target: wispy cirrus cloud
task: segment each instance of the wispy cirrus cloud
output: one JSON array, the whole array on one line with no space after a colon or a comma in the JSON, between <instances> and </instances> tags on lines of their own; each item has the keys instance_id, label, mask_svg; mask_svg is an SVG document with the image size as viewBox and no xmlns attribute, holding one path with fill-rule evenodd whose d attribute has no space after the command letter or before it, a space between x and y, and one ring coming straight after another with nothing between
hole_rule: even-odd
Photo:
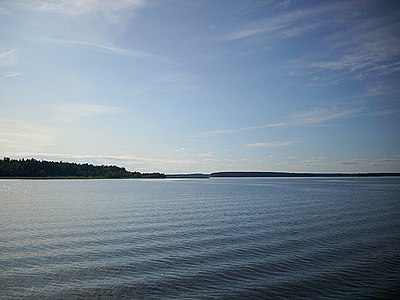
<instances>
[{"instance_id":1,"label":"wispy cirrus cloud","mask_svg":"<svg viewBox=\"0 0 400 300\"><path fill-rule=\"evenodd\" d=\"M11 78L16 77L21 75L23 73L17 72L5 72L2 74L2 78Z\"/></svg>"},{"instance_id":2,"label":"wispy cirrus cloud","mask_svg":"<svg viewBox=\"0 0 400 300\"><path fill-rule=\"evenodd\" d=\"M362 109L349 109L345 110L331 109L316 109L309 111L302 111L294 114L286 120L282 122L266 124L262 125L247 127L232 129L227 129L204 132L200 133L200 136L206 137L215 136L223 134L259 129L274 128L304 127L320 126L324 124L335 120L352 117L360 113Z\"/></svg>"},{"instance_id":3,"label":"wispy cirrus cloud","mask_svg":"<svg viewBox=\"0 0 400 300\"><path fill-rule=\"evenodd\" d=\"M400 109L396 108L386 108L388 109L384 109L370 112L371 113L365 113L366 116L383 117L389 116L392 115L396 115L400 114Z\"/></svg>"},{"instance_id":4,"label":"wispy cirrus cloud","mask_svg":"<svg viewBox=\"0 0 400 300\"><path fill-rule=\"evenodd\" d=\"M261 142L248 144L245 146L252 148L272 148L283 147L287 147L292 146L298 142L292 141L276 141L274 142Z\"/></svg>"},{"instance_id":5,"label":"wispy cirrus cloud","mask_svg":"<svg viewBox=\"0 0 400 300\"><path fill-rule=\"evenodd\" d=\"M113 114L126 112L127 111L119 107L114 106L110 106L95 104L87 104L75 103L73 104L66 104L58 106L56 109L59 114L60 112L62 116L61 118L67 121L73 121L82 118Z\"/></svg>"},{"instance_id":6,"label":"wispy cirrus cloud","mask_svg":"<svg viewBox=\"0 0 400 300\"><path fill-rule=\"evenodd\" d=\"M321 5L319 7L297 10L292 11L260 20L255 22L251 22L243 27L224 35L220 36L217 40L224 41L235 41L250 38L254 36L261 35L277 36L281 38L296 36L308 31L310 31L320 27L328 21L324 17L327 13L331 13L335 11L342 10L349 5L345 3L333 3L335 4ZM318 21L310 24L310 19L316 19L317 16Z\"/></svg>"},{"instance_id":7,"label":"wispy cirrus cloud","mask_svg":"<svg viewBox=\"0 0 400 300\"><path fill-rule=\"evenodd\" d=\"M6 118L0 118L0 149L3 151L19 150L20 151L23 149L33 151L41 151L48 146L52 145L58 135L58 131L53 127L42 125L22 120Z\"/></svg>"},{"instance_id":8,"label":"wispy cirrus cloud","mask_svg":"<svg viewBox=\"0 0 400 300\"><path fill-rule=\"evenodd\" d=\"M330 48L325 50L324 54L317 57L310 56L301 60L297 68L300 73L310 73L314 81L318 82L339 83L350 79L360 81L371 79L375 79L400 72L400 38L398 34L400 27L399 20L400 14L398 9L389 10L390 6L386 7L382 12L375 13L371 14L371 10L367 4L365 9L359 9L353 8L349 10L358 15L356 19L352 17L353 15L345 12L341 18L342 22L339 26L340 30L331 31L323 37L324 43Z\"/></svg>"},{"instance_id":9,"label":"wispy cirrus cloud","mask_svg":"<svg viewBox=\"0 0 400 300\"><path fill-rule=\"evenodd\" d=\"M5 5L30 12L33 25L38 26L45 20L50 23L57 22L57 26L50 26L44 30L40 25L42 35L36 36L32 36L31 39L37 39L43 42L50 42L74 45L118 55L136 58L144 58L164 60L158 56L138 50L116 46L113 42L118 35L124 32L129 23L137 12L148 5L148 2L143 0L123 0L119 1L97 0L63 0L59 1L45 0L34 1L10 2Z\"/></svg>"},{"instance_id":10,"label":"wispy cirrus cloud","mask_svg":"<svg viewBox=\"0 0 400 300\"><path fill-rule=\"evenodd\" d=\"M247 130L247 128L239 128L235 129L227 129L215 130L203 132L199 133L199 136L204 137L210 137L217 136L229 133L237 132L238 131Z\"/></svg>"},{"instance_id":11,"label":"wispy cirrus cloud","mask_svg":"<svg viewBox=\"0 0 400 300\"><path fill-rule=\"evenodd\" d=\"M17 49L13 49L4 52L0 52L0 71L2 71L2 73L0 76L2 78L9 78L16 77L22 74L21 72L17 72L14 70L16 65L18 64L18 56Z\"/></svg>"},{"instance_id":12,"label":"wispy cirrus cloud","mask_svg":"<svg viewBox=\"0 0 400 300\"><path fill-rule=\"evenodd\" d=\"M324 109L319 108L309 111L303 111L296 113L287 121L280 123L266 125L269 127L295 127L320 125L334 120L341 119L353 116L357 113L361 112L360 108L354 109L341 110L335 109Z\"/></svg>"},{"instance_id":13,"label":"wispy cirrus cloud","mask_svg":"<svg viewBox=\"0 0 400 300\"><path fill-rule=\"evenodd\" d=\"M357 158L348 160L337 161L338 164L345 165L359 165L365 161L365 160L360 158Z\"/></svg>"},{"instance_id":14,"label":"wispy cirrus cloud","mask_svg":"<svg viewBox=\"0 0 400 300\"><path fill-rule=\"evenodd\" d=\"M130 13L144 6L145 2L144 0L123 0L119 1L97 0L62 0L58 1L44 0L39 1L30 1L21 3L29 9L40 12L61 14L74 17L90 14L99 14L105 17L104 21L113 22L120 22L123 15L130 11Z\"/></svg>"},{"instance_id":15,"label":"wispy cirrus cloud","mask_svg":"<svg viewBox=\"0 0 400 300\"><path fill-rule=\"evenodd\" d=\"M0 66L1 68L5 68L12 67L16 65L18 61L17 54L17 50L15 49L13 49L8 51L2 52L0 52Z\"/></svg>"},{"instance_id":16,"label":"wispy cirrus cloud","mask_svg":"<svg viewBox=\"0 0 400 300\"><path fill-rule=\"evenodd\" d=\"M400 72L400 38L398 34L400 27L399 20L400 12L394 3L383 4L378 8L378 2L372 1L362 4L358 1L320 2L317 6L308 7L304 5L292 5L287 9L278 10L279 12L255 21L249 21L244 26L218 37L218 41L225 42L244 41L255 37L259 40L268 41L268 47L282 47L280 40L299 36L312 31L315 37L323 41L309 51L304 55L299 56L298 64L294 67L289 61L287 64L290 74L297 74L301 76L310 75L311 83L328 84L336 84L350 79L361 81L388 75ZM285 45L285 47L296 49L295 45Z\"/></svg>"},{"instance_id":17,"label":"wispy cirrus cloud","mask_svg":"<svg viewBox=\"0 0 400 300\"><path fill-rule=\"evenodd\" d=\"M159 60L166 60L159 56L140 51L115 46L105 43L95 42L82 40L78 40L59 38L42 38L43 41L51 42L56 43L74 45L84 47L91 49L98 50L113 54L118 55L134 58L143 58Z\"/></svg>"},{"instance_id":18,"label":"wispy cirrus cloud","mask_svg":"<svg viewBox=\"0 0 400 300\"><path fill-rule=\"evenodd\" d=\"M181 72L179 73L170 73L159 76L152 81L152 85L153 84L161 86L165 86L167 90L183 91L192 90L196 88L196 87L195 83L198 78L199 80L199 76L192 73L186 72Z\"/></svg>"},{"instance_id":19,"label":"wispy cirrus cloud","mask_svg":"<svg viewBox=\"0 0 400 300\"><path fill-rule=\"evenodd\" d=\"M344 54L309 64L312 73L316 74L318 80L328 80L336 82L340 82L350 77L355 80L361 81L373 78L375 79L387 75L400 72L400 48L399 44L388 46L387 47L396 51L386 51L377 47L374 48L367 46L365 42L359 41L355 47L351 50L344 50L336 52ZM382 44L383 40L375 38L376 44ZM352 45L348 45L348 49L352 47ZM396 42L400 43L400 39Z\"/></svg>"},{"instance_id":20,"label":"wispy cirrus cloud","mask_svg":"<svg viewBox=\"0 0 400 300\"><path fill-rule=\"evenodd\" d=\"M396 173L400 172L400 155L393 155L395 156L381 158L374 161L370 163L370 166L377 169L377 171L379 171L383 170L386 172L396 172Z\"/></svg>"},{"instance_id":21,"label":"wispy cirrus cloud","mask_svg":"<svg viewBox=\"0 0 400 300\"><path fill-rule=\"evenodd\" d=\"M389 164L400 166L400 155L394 155L396 156L382 158L377 160L370 164L373 165L379 166L382 165L391 165Z\"/></svg>"}]
</instances>

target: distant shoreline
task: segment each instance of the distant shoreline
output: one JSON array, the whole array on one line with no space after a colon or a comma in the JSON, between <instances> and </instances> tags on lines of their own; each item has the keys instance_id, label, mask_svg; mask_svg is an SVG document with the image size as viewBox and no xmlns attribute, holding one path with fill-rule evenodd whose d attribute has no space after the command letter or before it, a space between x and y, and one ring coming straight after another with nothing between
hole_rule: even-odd
<instances>
[{"instance_id":1,"label":"distant shoreline","mask_svg":"<svg viewBox=\"0 0 400 300\"><path fill-rule=\"evenodd\" d=\"M400 173L358 173L307 173L299 172L301 173L287 172L243 172L240 171L236 172L219 172L211 173L209 177L379 177L396 176L400 176Z\"/></svg>"},{"instance_id":2,"label":"distant shoreline","mask_svg":"<svg viewBox=\"0 0 400 300\"><path fill-rule=\"evenodd\" d=\"M223 178L311 178L315 177L326 178L354 178L377 177L400 177L400 173L295 173L273 172L215 172L217 173L205 174L200 173L198 174L165 174L165 177L137 177L137 178L117 177L109 178L111 177L78 176L49 176L45 177L31 176L32 177L26 176L21 177L15 176L0 176L0 179L15 180L90 180L113 179L200 179Z\"/></svg>"},{"instance_id":3,"label":"distant shoreline","mask_svg":"<svg viewBox=\"0 0 400 300\"><path fill-rule=\"evenodd\" d=\"M0 180L5 180L3 179L12 180L80 180L84 179L85 180L89 180L116 179L163 179L166 177L142 177L138 178L116 177L66 177L62 176L58 177L1 177L0 175Z\"/></svg>"},{"instance_id":4,"label":"distant shoreline","mask_svg":"<svg viewBox=\"0 0 400 300\"><path fill-rule=\"evenodd\" d=\"M302 173L280 172L216 172L209 174L166 174L166 178L189 179L196 179L219 178L280 178L289 178L294 177L298 178L317 177L332 177L330 178L337 177L396 177L400 176L400 173Z\"/></svg>"},{"instance_id":5,"label":"distant shoreline","mask_svg":"<svg viewBox=\"0 0 400 300\"><path fill-rule=\"evenodd\" d=\"M311 177L396 177L400 176L399 172L383 173L372 172L368 173L342 173L338 172L334 173L276 172L254 171L227 171L208 173L167 174L161 173L142 173L129 171L122 167L106 165L96 166L88 163L82 164L77 163L48 161L44 160L40 161L32 158L16 160L6 157L0 161L0 179L47 179L51 180L64 179L161 179L165 178L172 179L187 179L230 178L254 178L261 177L268 178L287 177L285 178L296 177L304 178Z\"/></svg>"}]
</instances>

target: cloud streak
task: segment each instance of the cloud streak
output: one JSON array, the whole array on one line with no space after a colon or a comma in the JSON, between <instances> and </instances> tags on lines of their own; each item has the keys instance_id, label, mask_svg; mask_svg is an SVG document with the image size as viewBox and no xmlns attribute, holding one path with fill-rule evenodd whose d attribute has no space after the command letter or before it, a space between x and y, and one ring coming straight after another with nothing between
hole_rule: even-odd
<instances>
[{"instance_id":1,"label":"cloud streak","mask_svg":"<svg viewBox=\"0 0 400 300\"><path fill-rule=\"evenodd\" d=\"M322 26L327 21L323 19L325 14L334 12L348 6L345 4L332 4L330 5L322 6L289 12L281 15L271 17L255 22L248 24L242 28L219 37L217 40L224 41L236 41L250 38L259 35L263 35L284 37L291 37L299 35L305 32L310 31ZM312 24L309 23L310 19L318 17L319 21Z\"/></svg>"},{"instance_id":2,"label":"cloud streak","mask_svg":"<svg viewBox=\"0 0 400 300\"><path fill-rule=\"evenodd\" d=\"M6 118L0 118L0 148L4 151L27 149L31 151L42 151L46 147L52 145L59 133L55 128L47 126L39 125L25 121Z\"/></svg>"},{"instance_id":3,"label":"cloud streak","mask_svg":"<svg viewBox=\"0 0 400 300\"><path fill-rule=\"evenodd\" d=\"M398 34L400 27L399 23L400 13L395 5L383 5L382 9L376 7L376 2L371 1L361 6L359 1L343 1L341 2L333 2L303 9L299 9L294 6L289 9L283 9L283 13L273 15L266 18L250 22L238 29L218 37L216 41L225 42L242 41L256 37L261 40L268 40L268 47L274 47L274 41L296 37L308 32L316 32L316 36L322 34L323 46L309 52L306 57L302 57L294 73L299 74L311 74L313 82L337 83L351 78L358 81L384 76L400 72L400 38ZM316 56L311 53L313 52L325 54ZM283 47L278 43L278 47ZM289 68L293 67L288 64Z\"/></svg>"},{"instance_id":4,"label":"cloud streak","mask_svg":"<svg viewBox=\"0 0 400 300\"><path fill-rule=\"evenodd\" d=\"M270 128L273 127L282 127L280 128L288 127L292 127L311 126L320 125L334 120L341 119L353 116L361 111L360 109L349 109L345 110L329 109L331 110L323 109L315 109L311 111L305 111L299 112L293 115L290 119L285 122L273 124L265 125Z\"/></svg>"},{"instance_id":5,"label":"cloud streak","mask_svg":"<svg viewBox=\"0 0 400 300\"><path fill-rule=\"evenodd\" d=\"M121 113L127 111L119 107L94 104L82 104L76 103L74 104L66 104L58 106L56 110L61 113L64 119L68 121L74 121L86 117L91 117Z\"/></svg>"},{"instance_id":6,"label":"cloud streak","mask_svg":"<svg viewBox=\"0 0 400 300\"><path fill-rule=\"evenodd\" d=\"M398 20L400 17L398 10L394 9L390 11L387 7L381 14L371 14L367 7L365 10L356 8L350 6L350 8L358 17L356 22L352 14L344 13L340 18L342 22L340 29L329 33L323 39L325 44L329 46L330 51L326 51L325 57L313 57L313 62L306 58L299 64L297 73L303 73L308 72L312 74L314 81L319 81L333 83L337 83L350 79L361 81L371 79L375 79L400 72L400 38L398 34L400 27Z\"/></svg>"},{"instance_id":7,"label":"cloud streak","mask_svg":"<svg viewBox=\"0 0 400 300\"><path fill-rule=\"evenodd\" d=\"M339 164L344 165L350 165L348 166L355 165L360 165L364 160L365 159L356 158L355 159L340 161L336 162Z\"/></svg>"},{"instance_id":8,"label":"cloud streak","mask_svg":"<svg viewBox=\"0 0 400 300\"><path fill-rule=\"evenodd\" d=\"M12 67L16 65L18 61L17 56L17 50L15 49L10 50L5 52L0 52L0 67L3 68L7 68Z\"/></svg>"},{"instance_id":9,"label":"cloud streak","mask_svg":"<svg viewBox=\"0 0 400 300\"><path fill-rule=\"evenodd\" d=\"M136 12L146 6L147 2L143 0L123 0L119 1L97 0L64 0L56 1L45 0L37 1L29 1L12 4L18 8L22 8L32 13L40 13L31 19L40 18L40 22L43 18L50 18L50 22L54 22L55 16L61 28L66 27L65 30L57 31L50 29L42 31L42 36L36 37L42 41L73 45L117 55L134 58L143 58L161 60L165 61L164 59L156 55L132 49L115 46L111 41L115 40L116 36L124 31Z\"/></svg>"},{"instance_id":10,"label":"cloud streak","mask_svg":"<svg viewBox=\"0 0 400 300\"><path fill-rule=\"evenodd\" d=\"M30 1L23 4L30 9L35 11L47 13L54 13L61 14L73 17L96 13L105 16L105 20L109 22L117 22L127 11L131 12L142 7L146 2L143 0L123 0L119 1L97 0L62 0L56 1L43 0L39 1Z\"/></svg>"},{"instance_id":11,"label":"cloud streak","mask_svg":"<svg viewBox=\"0 0 400 300\"><path fill-rule=\"evenodd\" d=\"M203 132L198 135L205 137L217 136L224 134L252 130L272 128L279 128L302 127L307 127L320 126L324 124L335 120L347 118L354 116L362 111L359 109L349 109L345 110L329 109L331 110L323 109L313 109L315 110L298 112L285 121L277 123L272 123L263 125L247 127L232 129L227 129Z\"/></svg>"},{"instance_id":12,"label":"cloud streak","mask_svg":"<svg viewBox=\"0 0 400 300\"><path fill-rule=\"evenodd\" d=\"M11 78L16 77L21 75L23 73L17 72L6 72L2 74L2 78Z\"/></svg>"},{"instance_id":13,"label":"cloud streak","mask_svg":"<svg viewBox=\"0 0 400 300\"><path fill-rule=\"evenodd\" d=\"M254 143L246 145L247 147L254 148L271 148L284 147L288 147L293 145L297 143L298 142L290 141L281 141L279 142L262 142Z\"/></svg>"},{"instance_id":14,"label":"cloud streak","mask_svg":"<svg viewBox=\"0 0 400 300\"><path fill-rule=\"evenodd\" d=\"M376 162L371 163L371 165L380 166L385 165L400 166L400 155L396 155L392 157L390 157L382 158L375 161Z\"/></svg>"},{"instance_id":15,"label":"cloud streak","mask_svg":"<svg viewBox=\"0 0 400 300\"><path fill-rule=\"evenodd\" d=\"M134 58L144 58L165 61L164 59L156 55L151 54L135 50L117 47L112 45L82 40L78 40L58 38L43 38L43 40L56 43L66 44L80 46L85 47L90 49L99 50L107 53L129 57Z\"/></svg>"}]
</instances>

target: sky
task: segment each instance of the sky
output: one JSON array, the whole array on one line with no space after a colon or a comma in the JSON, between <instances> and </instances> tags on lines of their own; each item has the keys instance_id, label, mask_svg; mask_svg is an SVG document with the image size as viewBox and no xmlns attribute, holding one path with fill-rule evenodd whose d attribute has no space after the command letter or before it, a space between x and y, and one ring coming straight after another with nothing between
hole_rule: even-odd
<instances>
[{"instance_id":1,"label":"sky","mask_svg":"<svg viewBox=\"0 0 400 300\"><path fill-rule=\"evenodd\" d=\"M400 172L400 3L396 1L339 1L161 0L30 0L0 0L0 155L15 158L27 158L123 166L132 171L148 172L187 173L223 171L358 172Z\"/></svg>"}]
</instances>

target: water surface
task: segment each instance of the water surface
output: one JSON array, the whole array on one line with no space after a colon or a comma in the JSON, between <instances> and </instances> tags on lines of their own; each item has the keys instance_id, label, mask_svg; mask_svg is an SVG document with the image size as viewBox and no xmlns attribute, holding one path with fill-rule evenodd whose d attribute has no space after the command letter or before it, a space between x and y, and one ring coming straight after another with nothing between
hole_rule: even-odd
<instances>
[{"instance_id":1,"label":"water surface","mask_svg":"<svg viewBox=\"0 0 400 300\"><path fill-rule=\"evenodd\" d=\"M8 299L21 298L37 299L86 298L190 299L297 298L337 299L394 298L400 286L400 178L214 178L190 180L0 180L0 298Z\"/></svg>"}]
</instances>

